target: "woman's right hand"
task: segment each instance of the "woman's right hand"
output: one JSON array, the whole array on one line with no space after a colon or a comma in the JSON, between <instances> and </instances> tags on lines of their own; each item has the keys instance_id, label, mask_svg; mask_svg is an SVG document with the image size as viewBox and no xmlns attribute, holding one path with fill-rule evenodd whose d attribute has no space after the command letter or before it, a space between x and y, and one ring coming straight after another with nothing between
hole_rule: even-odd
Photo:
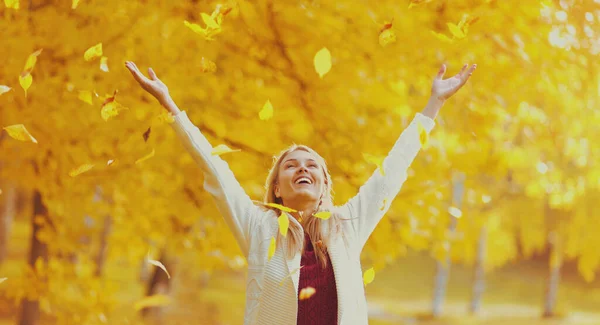
<instances>
[{"instance_id":1,"label":"woman's right hand","mask_svg":"<svg viewBox=\"0 0 600 325\"><path fill-rule=\"evenodd\" d=\"M156 75L152 68L148 68L148 73L150 77L149 79L141 73L133 61L126 61L125 65L129 70L135 79L140 85L141 87L153 96L162 104L166 102L170 98L169 92L167 87Z\"/></svg>"}]
</instances>

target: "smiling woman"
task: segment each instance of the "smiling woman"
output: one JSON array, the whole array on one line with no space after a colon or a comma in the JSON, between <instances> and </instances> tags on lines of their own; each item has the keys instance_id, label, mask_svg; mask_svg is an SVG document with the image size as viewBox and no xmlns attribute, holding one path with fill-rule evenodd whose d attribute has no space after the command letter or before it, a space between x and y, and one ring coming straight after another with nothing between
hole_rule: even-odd
<instances>
[{"instance_id":1,"label":"smiling woman","mask_svg":"<svg viewBox=\"0 0 600 325\"><path fill-rule=\"evenodd\" d=\"M161 105L175 116L173 127L183 144L204 172L205 178L204 187L214 198L217 206L234 235L248 262L248 275L246 285L245 324L278 325L308 324L325 325L369 324L360 260L360 254L368 238L389 208L389 203L398 193L407 177L407 170L421 148L420 134L431 132L435 124L434 120L445 101L465 84L475 67L468 69L466 64L455 77L443 80L446 69L443 64L433 81L431 97L422 113L417 113L410 124L402 133L378 169L371 176L354 197L341 206L334 206L332 198L332 181L325 161L314 149L301 145L293 145L275 157L265 185L264 203L276 203L279 207L255 205L240 185L225 161L211 153L213 148L201 132L189 119L185 111L180 111L171 98L165 84L149 69L150 79L144 76L132 62L126 62L126 66L143 88L157 98ZM289 222L288 230L280 235L278 218L287 218ZM327 212L328 218L324 218L320 212Z\"/></svg>"}]
</instances>

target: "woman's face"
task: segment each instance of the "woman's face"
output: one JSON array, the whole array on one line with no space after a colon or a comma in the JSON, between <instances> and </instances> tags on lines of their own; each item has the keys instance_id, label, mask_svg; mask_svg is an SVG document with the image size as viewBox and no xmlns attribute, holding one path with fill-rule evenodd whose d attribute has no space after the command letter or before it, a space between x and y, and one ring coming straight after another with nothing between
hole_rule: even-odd
<instances>
[{"instance_id":1,"label":"woman's face","mask_svg":"<svg viewBox=\"0 0 600 325\"><path fill-rule=\"evenodd\" d=\"M283 200L284 204L288 204L294 202L318 201L324 191L324 175L322 167L319 164L313 154L303 150L295 150L284 157L280 166L278 174L278 181L275 187L275 195Z\"/></svg>"}]
</instances>

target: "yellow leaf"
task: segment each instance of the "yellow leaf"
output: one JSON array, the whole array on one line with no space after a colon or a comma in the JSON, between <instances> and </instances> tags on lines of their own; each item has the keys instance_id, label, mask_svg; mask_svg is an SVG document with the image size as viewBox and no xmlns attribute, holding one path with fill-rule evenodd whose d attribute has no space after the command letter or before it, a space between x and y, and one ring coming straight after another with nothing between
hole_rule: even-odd
<instances>
[{"instance_id":1,"label":"yellow leaf","mask_svg":"<svg viewBox=\"0 0 600 325\"><path fill-rule=\"evenodd\" d=\"M396 36L394 31L390 29L386 29L379 34L379 44L384 47L389 44L394 43L396 40Z\"/></svg>"},{"instance_id":2,"label":"yellow leaf","mask_svg":"<svg viewBox=\"0 0 600 325\"><path fill-rule=\"evenodd\" d=\"M363 275L363 281L365 285L367 285L371 283L374 280L375 272L373 268L369 268L371 269L366 270Z\"/></svg>"},{"instance_id":3,"label":"yellow leaf","mask_svg":"<svg viewBox=\"0 0 600 325\"><path fill-rule=\"evenodd\" d=\"M294 270L280 281L279 285L282 286L286 278L290 277L300 270L301 268L302 270L303 266L300 266L300 267Z\"/></svg>"},{"instance_id":4,"label":"yellow leaf","mask_svg":"<svg viewBox=\"0 0 600 325\"><path fill-rule=\"evenodd\" d=\"M365 153L363 153L363 155L364 159L368 162L376 165L382 176L385 176L385 172L383 168L383 162L385 158L386 157L378 157Z\"/></svg>"},{"instance_id":5,"label":"yellow leaf","mask_svg":"<svg viewBox=\"0 0 600 325\"><path fill-rule=\"evenodd\" d=\"M443 34L432 31L430 32L437 38L442 41L449 43L453 43L454 41L445 35Z\"/></svg>"},{"instance_id":6,"label":"yellow leaf","mask_svg":"<svg viewBox=\"0 0 600 325\"><path fill-rule=\"evenodd\" d=\"M278 218L279 229L282 236L286 237L287 235L288 230L289 226L289 220L287 214L286 215L283 211L280 216Z\"/></svg>"},{"instance_id":7,"label":"yellow leaf","mask_svg":"<svg viewBox=\"0 0 600 325\"><path fill-rule=\"evenodd\" d=\"M459 39L462 39L466 37L466 36L462 30L456 25L452 23L447 23L447 25L450 31L453 36Z\"/></svg>"},{"instance_id":8,"label":"yellow leaf","mask_svg":"<svg viewBox=\"0 0 600 325\"><path fill-rule=\"evenodd\" d=\"M23 74L28 73L32 71L37 61L37 57L42 53L43 49L40 49L36 51L29 55L24 68Z\"/></svg>"},{"instance_id":9,"label":"yellow leaf","mask_svg":"<svg viewBox=\"0 0 600 325\"><path fill-rule=\"evenodd\" d=\"M259 113L259 116L260 120L268 120L272 118L273 116L273 107L270 101L271 100L267 100L263 107Z\"/></svg>"},{"instance_id":10,"label":"yellow leaf","mask_svg":"<svg viewBox=\"0 0 600 325\"><path fill-rule=\"evenodd\" d=\"M13 88L4 85L0 85L0 95L1 95L11 90Z\"/></svg>"},{"instance_id":11,"label":"yellow leaf","mask_svg":"<svg viewBox=\"0 0 600 325\"><path fill-rule=\"evenodd\" d=\"M108 160L107 162L107 166L109 166L115 161L111 159L112 160Z\"/></svg>"},{"instance_id":12,"label":"yellow leaf","mask_svg":"<svg viewBox=\"0 0 600 325\"><path fill-rule=\"evenodd\" d=\"M24 89L25 93L25 97L27 97L27 91L30 87L32 84L32 75L29 73L24 74L26 75L20 75L19 78L19 82L22 88Z\"/></svg>"},{"instance_id":13,"label":"yellow leaf","mask_svg":"<svg viewBox=\"0 0 600 325\"><path fill-rule=\"evenodd\" d=\"M117 102L116 103L116 98L117 90L115 90L112 96L106 96L102 106L101 113L101 117L106 121L107 121L111 118L118 115L120 111L128 109Z\"/></svg>"},{"instance_id":14,"label":"yellow leaf","mask_svg":"<svg viewBox=\"0 0 600 325\"><path fill-rule=\"evenodd\" d=\"M162 269L167 275L170 280L170 275L166 268L161 262L156 260L148 259L148 261L149 263L158 267Z\"/></svg>"},{"instance_id":15,"label":"yellow leaf","mask_svg":"<svg viewBox=\"0 0 600 325\"><path fill-rule=\"evenodd\" d=\"M78 5L80 0L72 0L72 9L76 9Z\"/></svg>"},{"instance_id":16,"label":"yellow leaf","mask_svg":"<svg viewBox=\"0 0 600 325\"><path fill-rule=\"evenodd\" d=\"M314 59L314 66L316 71L319 75L320 79L321 78L330 71L332 65L331 60L331 54L329 50L325 47L321 49L315 54Z\"/></svg>"},{"instance_id":17,"label":"yellow leaf","mask_svg":"<svg viewBox=\"0 0 600 325\"><path fill-rule=\"evenodd\" d=\"M105 72L109 72L109 69L107 63L108 58L106 56L102 56L100 62L100 70L104 71Z\"/></svg>"},{"instance_id":18,"label":"yellow leaf","mask_svg":"<svg viewBox=\"0 0 600 325\"><path fill-rule=\"evenodd\" d=\"M147 296L140 300L135 303L134 308L137 312L138 311L147 307L151 307L164 306L169 305L171 302L171 298L165 295L162 295L158 294L160 295Z\"/></svg>"},{"instance_id":19,"label":"yellow leaf","mask_svg":"<svg viewBox=\"0 0 600 325\"><path fill-rule=\"evenodd\" d=\"M329 219L331 216L331 212L327 211L321 211L314 214L314 217L325 220Z\"/></svg>"},{"instance_id":20,"label":"yellow leaf","mask_svg":"<svg viewBox=\"0 0 600 325\"><path fill-rule=\"evenodd\" d=\"M428 133L425 128L420 121L417 123L417 127L419 136L419 140L422 147L423 148L427 148L428 144L429 140L428 142L429 137Z\"/></svg>"},{"instance_id":21,"label":"yellow leaf","mask_svg":"<svg viewBox=\"0 0 600 325\"><path fill-rule=\"evenodd\" d=\"M102 48L102 43L99 43L87 49L84 54L84 60L87 61L91 61L97 57L101 57L103 53Z\"/></svg>"},{"instance_id":22,"label":"yellow leaf","mask_svg":"<svg viewBox=\"0 0 600 325\"><path fill-rule=\"evenodd\" d=\"M291 212L296 212L298 211L291 208L285 207L285 206L274 203L267 203L264 205L276 208L280 210L280 211Z\"/></svg>"},{"instance_id":23,"label":"yellow leaf","mask_svg":"<svg viewBox=\"0 0 600 325\"><path fill-rule=\"evenodd\" d=\"M448 212L453 216L456 218L460 218L462 215L462 211L456 207L452 206L448 208Z\"/></svg>"},{"instance_id":24,"label":"yellow leaf","mask_svg":"<svg viewBox=\"0 0 600 325\"><path fill-rule=\"evenodd\" d=\"M80 92L79 90L78 98L84 102L89 104L92 105L93 105L92 98L92 91L82 90Z\"/></svg>"},{"instance_id":25,"label":"yellow leaf","mask_svg":"<svg viewBox=\"0 0 600 325\"><path fill-rule=\"evenodd\" d=\"M235 152L242 151L239 149L232 149L228 147L228 146L224 144L220 144L212 149L211 154L214 155L222 155L222 154Z\"/></svg>"},{"instance_id":26,"label":"yellow leaf","mask_svg":"<svg viewBox=\"0 0 600 325\"><path fill-rule=\"evenodd\" d=\"M69 172L69 176L74 177L78 175L88 171L92 169L95 166L92 164L84 164L74 169Z\"/></svg>"},{"instance_id":27,"label":"yellow leaf","mask_svg":"<svg viewBox=\"0 0 600 325\"><path fill-rule=\"evenodd\" d=\"M431 0L411 0L409 4L409 9L415 6L426 3L431 2Z\"/></svg>"},{"instance_id":28,"label":"yellow leaf","mask_svg":"<svg viewBox=\"0 0 600 325\"><path fill-rule=\"evenodd\" d=\"M7 280L7 279L5 276L4 278L0 278L0 283L1 283Z\"/></svg>"},{"instance_id":29,"label":"yellow leaf","mask_svg":"<svg viewBox=\"0 0 600 325\"><path fill-rule=\"evenodd\" d=\"M155 149L153 148L151 152L152 153L150 153L143 157L139 159L135 162L136 165L154 156L155 154Z\"/></svg>"},{"instance_id":30,"label":"yellow leaf","mask_svg":"<svg viewBox=\"0 0 600 325\"><path fill-rule=\"evenodd\" d=\"M161 110L159 114L155 117L155 121L159 124L169 124L173 123L175 119L173 114L169 112L166 110Z\"/></svg>"},{"instance_id":31,"label":"yellow leaf","mask_svg":"<svg viewBox=\"0 0 600 325\"><path fill-rule=\"evenodd\" d=\"M19 9L19 0L4 0L4 2L7 8L15 9Z\"/></svg>"},{"instance_id":32,"label":"yellow leaf","mask_svg":"<svg viewBox=\"0 0 600 325\"><path fill-rule=\"evenodd\" d=\"M209 15L205 13L201 13L201 18L208 28L216 29L220 29L221 28L213 18Z\"/></svg>"},{"instance_id":33,"label":"yellow leaf","mask_svg":"<svg viewBox=\"0 0 600 325\"><path fill-rule=\"evenodd\" d=\"M17 140L24 141L30 141L34 143L37 143L37 141L27 130L23 124L16 124L18 125L13 125L5 127L2 129L6 130L9 136Z\"/></svg>"},{"instance_id":34,"label":"yellow leaf","mask_svg":"<svg viewBox=\"0 0 600 325\"><path fill-rule=\"evenodd\" d=\"M316 289L312 287L309 286L309 287L302 288L299 294L299 300L303 300L311 298L316 292Z\"/></svg>"},{"instance_id":35,"label":"yellow leaf","mask_svg":"<svg viewBox=\"0 0 600 325\"><path fill-rule=\"evenodd\" d=\"M269 260L274 256L276 248L276 242L274 237L272 237L270 243L268 253L268 258Z\"/></svg>"},{"instance_id":36,"label":"yellow leaf","mask_svg":"<svg viewBox=\"0 0 600 325\"><path fill-rule=\"evenodd\" d=\"M215 72L216 70L216 64L213 62L209 60L202 57L200 65L200 71L204 73L209 72Z\"/></svg>"}]
</instances>

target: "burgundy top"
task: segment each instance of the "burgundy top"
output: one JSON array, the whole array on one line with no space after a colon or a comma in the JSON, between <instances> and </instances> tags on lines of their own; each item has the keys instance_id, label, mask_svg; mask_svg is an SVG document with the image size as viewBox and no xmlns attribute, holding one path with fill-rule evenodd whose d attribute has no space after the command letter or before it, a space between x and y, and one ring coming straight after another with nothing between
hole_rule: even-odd
<instances>
[{"instance_id":1,"label":"burgundy top","mask_svg":"<svg viewBox=\"0 0 600 325\"><path fill-rule=\"evenodd\" d=\"M301 264L298 294L305 287L313 287L316 291L310 298L298 301L297 325L337 325L337 319L338 307L336 286L334 274L331 261L327 254L327 266L324 270L318 264L314 248L308 234L305 233L305 250L301 260Z\"/></svg>"}]
</instances>

